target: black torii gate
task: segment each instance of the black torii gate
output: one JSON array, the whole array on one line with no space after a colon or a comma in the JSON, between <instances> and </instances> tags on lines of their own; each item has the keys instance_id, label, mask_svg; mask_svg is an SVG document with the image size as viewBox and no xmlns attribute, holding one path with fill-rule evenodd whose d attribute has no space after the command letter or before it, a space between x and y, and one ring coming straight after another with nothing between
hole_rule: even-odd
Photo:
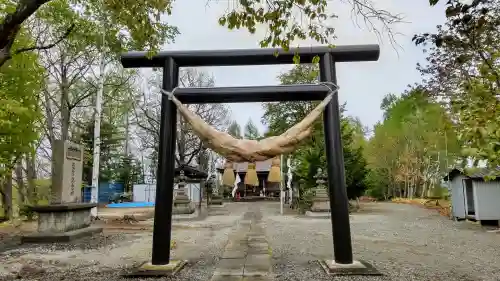
<instances>
[{"instance_id":1,"label":"black torii gate","mask_svg":"<svg viewBox=\"0 0 500 281\"><path fill-rule=\"evenodd\" d=\"M133 68L148 67L163 68L163 77L162 88L166 91L171 91L178 86L179 67L222 66L288 64L292 64L294 55L299 54L301 63L312 63L314 57L320 56L320 81L337 83L335 63L343 62L377 61L381 50L378 45L345 45L332 48L325 46L291 49L287 52L280 49L244 49L240 50L168 51L160 52L149 58L146 52L130 52L122 55L121 62L125 68ZM328 187L330 202L334 252L334 260L336 264L353 264L353 259L345 178L343 151L340 123L340 113L338 95L336 94L326 107L323 116L327 163ZM170 250L171 236L176 130L176 106L168 99L167 95L162 95L161 104L160 136L155 213L152 248L152 265L167 265L170 261ZM183 103L189 104L198 103L224 103L290 101L323 100L330 90L323 85L282 85L280 86L189 88L178 88L175 92L176 97Z\"/></svg>"}]
</instances>

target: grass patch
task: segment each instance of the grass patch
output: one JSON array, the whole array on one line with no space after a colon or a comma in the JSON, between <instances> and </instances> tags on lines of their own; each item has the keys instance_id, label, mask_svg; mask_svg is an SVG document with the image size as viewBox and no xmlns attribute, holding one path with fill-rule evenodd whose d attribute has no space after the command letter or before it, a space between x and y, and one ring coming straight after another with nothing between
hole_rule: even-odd
<instances>
[{"instance_id":1,"label":"grass patch","mask_svg":"<svg viewBox=\"0 0 500 281\"><path fill-rule=\"evenodd\" d=\"M35 203L37 205L48 205L49 203L51 179L35 179L36 190L36 194L33 195L38 199ZM20 195L14 180L12 190L12 202L13 214L14 218L22 216L21 212L22 207L19 203L19 199ZM4 212L3 207L0 202L0 218L5 216Z\"/></svg>"}]
</instances>

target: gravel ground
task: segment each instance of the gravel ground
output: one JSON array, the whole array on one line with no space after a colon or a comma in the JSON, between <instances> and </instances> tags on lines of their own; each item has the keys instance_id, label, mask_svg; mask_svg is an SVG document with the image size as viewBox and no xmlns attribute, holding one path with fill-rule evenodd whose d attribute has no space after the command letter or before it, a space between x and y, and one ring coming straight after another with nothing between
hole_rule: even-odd
<instances>
[{"instance_id":1,"label":"gravel ground","mask_svg":"<svg viewBox=\"0 0 500 281\"><path fill-rule=\"evenodd\" d=\"M392 280L396 281L413 280L440 280L493 281L500 280L500 234L490 233L468 222L454 222L438 215L436 212L408 205L388 203L368 203L363 205L364 212L351 215L351 231L355 258L368 262L382 272L385 276L363 276L337 277L333 280ZM276 281L332 280L315 261L319 259L331 259L333 252L330 220L326 219L291 216L280 216L278 207L269 204L262 206L268 239L273 252L274 272L277 276Z\"/></svg>"},{"instance_id":2,"label":"gravel ground","mask_svg":"<svg viewBox=\"0 0 500 281\"><path fill-rule=\"evenodd\" d=\"M24 245L12 250L0 252L0 280L35 280L39 281L68 280L125 280L120 275L143 262L148 261L151 255L152 232L143 232L112 234L105 234L92 238L83 239L70 244L32 245ZM205 281L210 279L222 254L230 232L236 228L238 221L246 210L244 206L227 206L228 213L223 216L212 216L203 221L185 222L174 223L173 234L173 239L176 243L176 248L172 252L172 259L187 259L191 263L173 280Z\"/></svg>"},{"instance_id":3,"label":"gravel ground","mask_svg":"<svg viewBox=\"0 0 500 281\"><path fill-rule=\"evenodd\" d=\"M363 212L351 216L351 226L355 259L360 259L369 262L383 273L383 277L328 277L315 260L330 258L333 252L330 219L298 217L293 215L279 216L279 203L271 202L253 203L227 203L223 212L214 212L222 215L208 217L205 221L176 222L172 235L178 246L172 253L174 258L187 259L191 262L174 280L205 281L210 279L227 242L228 234L235 229L244 212L257 204L264 216L262 220L272 252L276 281L335 280L392 280L396 281L415 280L429 280L500 281L500 234L487 232L475 225L465 222L454 222L440 216L435 212L409 205L386 203L369 203L363 205ZM0 252L0 280L37 280L42 281L65 280L123 280L120 274L140 263L149 260L151 253L151 232L146 232L107 234L69 244L58 244L39 246L23 246L13 250Z\"/></svg>"}]
</instances>

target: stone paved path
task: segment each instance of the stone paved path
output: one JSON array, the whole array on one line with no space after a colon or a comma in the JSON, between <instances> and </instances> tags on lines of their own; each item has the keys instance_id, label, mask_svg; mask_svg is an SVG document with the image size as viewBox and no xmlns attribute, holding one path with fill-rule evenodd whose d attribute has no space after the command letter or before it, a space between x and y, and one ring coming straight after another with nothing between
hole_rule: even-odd
<instances>
[{"instance_id":1,"label":"stone paved path","mask_svg":"<svg viewBox=\"0 0 500 281\"><path fill-rule=\"evenodd\" d=\"M249 211L244 214L239 226L234 232L230 234L224 253L212 278L211 281L272 281L271 251L264 232L261 221L262 215L258 207L250 207Z\"/></svg>"}]
</instances>

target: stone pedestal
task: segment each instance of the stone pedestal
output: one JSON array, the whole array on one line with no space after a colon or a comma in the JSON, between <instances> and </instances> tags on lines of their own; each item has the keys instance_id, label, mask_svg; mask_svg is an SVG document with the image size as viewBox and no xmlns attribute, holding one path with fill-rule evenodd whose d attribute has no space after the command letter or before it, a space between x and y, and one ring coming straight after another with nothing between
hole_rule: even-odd
<instances>
[{"instance_id":1,"label":"stone pedestal","mask_svg":"<svg viewBox=\"0 0 500 281\"><path fill-rule=\"evenodd\" d=\"M222 186L213 191L210 201L210 205L215 206L223 206L224 199L223 195L224 191L226 188L226 186Z\"/></svg>"},{"instance_id":2,"label":"stone pedestal","mask_svg":"<svg viewBox=\"0 0 500 281\"><path fill-rule=\"evenodd\" d=\"M313 204L310 211L313 212L325 212L329 213L330 211L330 206L329 197L326 190L323 188L318 188L315 190L316 194L313 200Z\"/></svg>"},{"instance_id":3,"label":"stone pedestal","mask_svg":"<svg viewBox=\"0 0 500 281\"><path fill-rule=\"evenodd\" d=\"M171 260L168 264L162 265L154 265L149 262L143 264L129 273L124 274L124 277L132 277L136 278L145 277L171 277L177 274L188 262L184 260Z\"/></svg>"},{"instance_id":4,"label":"stone pedestal","mask_svg":"<svg viewBox=\"0 0 500 281\"><path fill-rule=\"evenodd\" d=\"M49 243L54 242L68 242L75 239L99 233L103 230L99 227L91 226L91 219L90 212L92 208L97 207L97 204L87 203L66 203L64 204L56 204L44 206L33 206L32 210L38 213L38 232L30 235L24 236L21 239L23 243L30 243L45 242Z\"/></svg>"},{"instance_id":5,"label":"stone pedestal","mask_svg":"<svg viewBox=\"0 0 500 281\"><path fill-rule=\"evenodd\" d=\"M339 264L332 260L319 260L318 262L328 275L335 276L360 275L358 276L364 275L381 276L382 274L374 267L368 263L363 261L354 261L350 264Z\"/></svg>"},{"instance_id":6,"label":"stone pedestal","mask_svg":"<svg viewBox=\"0 0 500 281\"><path fill-rule=\"evenodd\" d=\"M91 227L91 209L98 206L93 203L81 203L81 196L83 157L83 146L67 141L57 140L53 150L53 156L56 160L56 165L52 178L51 197L51 204L46 206L32 206L32 210L38 214L38 232L33 234L22 237L21 241L26 243L33 242L67 242L79 238L101 232L103 228L97 227Z\"/></svg>"},{"instance_id":7,"label":"stone pedestal","mask_svg":"<svg viewBox=\"0 0 500 281\"><path fill-rule=\"evenodd\" d=\"M306 212L306 215L316 217L320 216L329 217L330 215L330 203L328 194L326 188L327 186L326 175L321 168L318 168L316 176L315 175L317 186L315 190L315 195L313 199L313 203L310 211Z\"/></svg>"},{"instance_id":8,"label":"stone pedestal","mask_svg":"<svg viewBox=\"0 0 500 281\"><path fill-rule=\"evenodd\" d=\"M194 213L195 209L190 199L187 195L185 191L185 188L181 187L178 187L180 188L176 190L176 195L174 199L173 205L173 214L190 214Z\"/></svg>"},{"instance_id":9,"label":"stone pedestal","mask_svg":"<svg viewBox=\"0 0 500 281\"><path fill-rule=\"evenodd\" d=\"M213 194L209 202L210 202L210 205L219 206L223 205L223 197L221 195L217 194Z\"/></svg>"}]
</instances>

